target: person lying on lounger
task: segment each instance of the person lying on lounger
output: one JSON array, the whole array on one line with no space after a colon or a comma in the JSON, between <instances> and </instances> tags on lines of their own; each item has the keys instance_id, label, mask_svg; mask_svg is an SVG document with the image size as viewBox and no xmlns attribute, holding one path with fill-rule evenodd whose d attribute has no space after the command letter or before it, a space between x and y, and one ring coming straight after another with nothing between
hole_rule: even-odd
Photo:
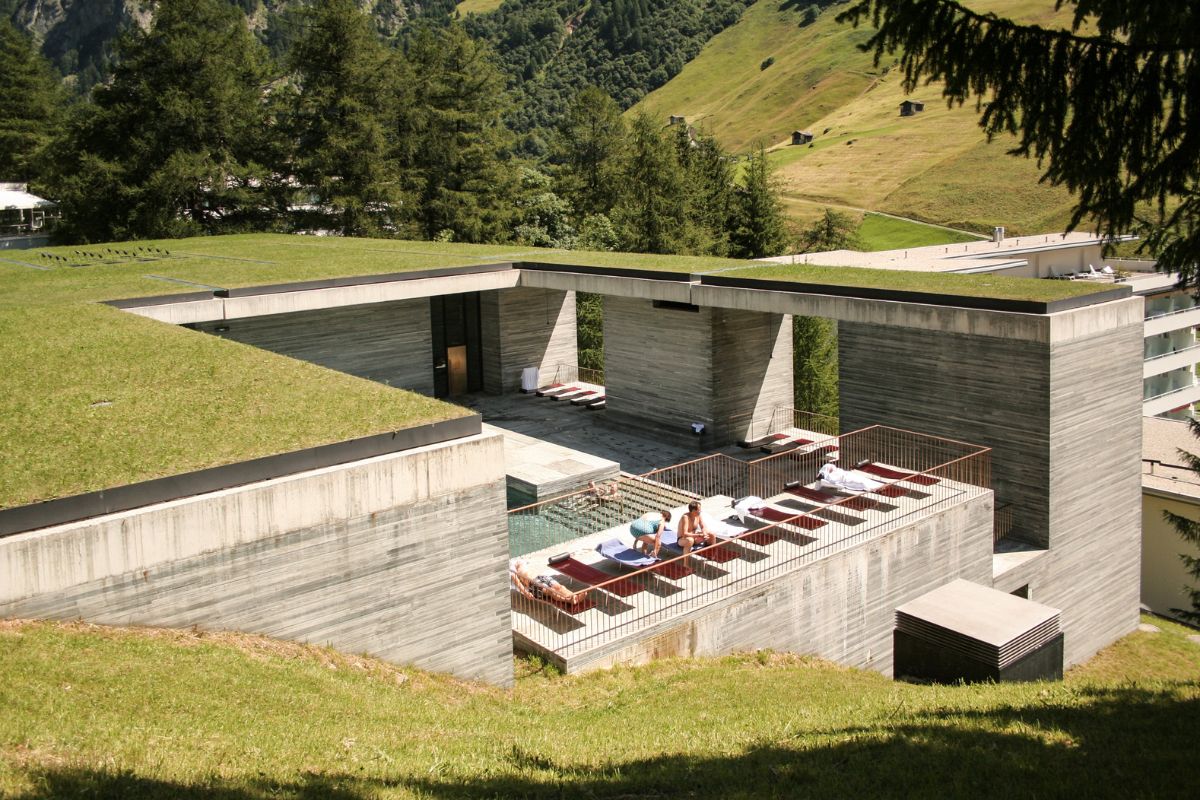
<instances>
[{"instance_id":1,"label":"person lying on lounger","mask_svg":"<svg viewBox=\"0 0 1200 800\"><path fill-rule=\"evenodd\" d=\"M691 501L688 506L688 510L680 519L678 531L678 544L685 556L693 549L716 543L716 534L707 527L702 517L700 503L696 501Z\"/></svg>"},{"instance_id":2,"label":"person lying on lounger","mask_svg":"<svg viewBox=\"0 0 1200 800\"><path fill-rule=\"evenodd\" d=\"M669 509L662 512L649 512L630 524L630 533L635 539L634 548L655 558L659 557L662 535L668 528L668 524L672 518Z\"/></svg>"},{"instance_id":3,"label":"person lying on lounger","mask_svg":"<svg viewBox=\"0 0 1200 800\"><path fill-rule=\"evenodd\" d=\"M826 456L826 462L819 472L819 478L822 487L851 492L863 492L874 491L882 488L884 484L871 478L860 470L845 470L837 466L838 456L832 453Z\"/></svg>"},{"instance_id":4,"label":"person lying on lounger","mask_svg":"<svg viewBox=\"0 0 1200 800\"><path fill-rule=\"evenodd\" d=\"M539 574L524 558L517 558L510 561L510 578L513 585L522 595L530 599L547 600L553 600L571 604L575 604L583 593L573 593L548 574Z\"/></svg>"}]
</instances>

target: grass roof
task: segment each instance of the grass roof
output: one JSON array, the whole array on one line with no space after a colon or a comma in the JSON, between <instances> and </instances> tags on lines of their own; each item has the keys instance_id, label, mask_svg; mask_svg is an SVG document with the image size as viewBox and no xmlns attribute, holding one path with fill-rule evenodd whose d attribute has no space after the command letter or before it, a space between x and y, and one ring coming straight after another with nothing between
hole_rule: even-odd
<instances>
[{"instance_id":1,"label":"grass roof","mask_svg":"<svg viewBox=\"0 0 1200 800\"><path fill-rule=\"evenodd\" d=\"M530 261L756 277L1036 299L1056 299L1105 288L1083 284L976 276L939 275L847 268L762 266L726 259L543 250L520 247L256 234L0 252L0 365L0 509L453 418L469 413L460 407L219 338L143 318L100 304L105 300L510 261Z\"/></svg>"}]
</instances>

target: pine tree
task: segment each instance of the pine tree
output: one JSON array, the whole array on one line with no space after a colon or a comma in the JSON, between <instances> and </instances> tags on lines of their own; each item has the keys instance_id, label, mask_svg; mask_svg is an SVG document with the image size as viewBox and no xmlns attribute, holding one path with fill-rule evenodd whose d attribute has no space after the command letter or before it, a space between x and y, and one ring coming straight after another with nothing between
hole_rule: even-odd
<instances>
[{"instance_id":1,"label":"pine tree","mask_svg":"<svg viewBox=\"0 0 1200 800\"><path fill-rule=\"evenodd\" d=\"M273 127L265 98L267 79L265 52L250 33L239 10L220 0L161 0L149 30L132 30L119 45L119 64L110 85L96 88L93 105L82 107L66 134L55 142L44 183L65 214L58 233L77 240L108 240L141 237L167 237L261 226L273 173L266 164Z\"/></svg>"},{"instance_id":2,"label":"pine tree","mask_svg":"<svg viewBox=\"0 0 1200 800\"><path fill-rule=\"evenodd\" d=\"M352 0L328 0L306 8L303 25L305 32L290 53L289 63L299 82L291 123L296 149L294 172L316 207L303 226L332 229L346 235L377 235L394 231L401 204L400 181L391 143L392 106L397 94L392 80L396 66L376 34L370 17Z\"/></svg>"},{"instance_id":3,"label":"pine tree","mask_svg":"<svg viewBox=\"0 0 1200 800\"><path fill-rule=\"evenodd\" d=\"M410 43L407 57L413 89L411 104L402 138L402 163L415 200L415 222L421 235L428 238L447 232L457 241L477 242L502 240L510 237L515 210L512 200L520 177L519 168L506 158L513 140L502 119L507 103L503 77L486 47L474 41L456 24L438 28L423 25Z\"/></svg>"},{"instance_id":4,"label":"pine tree","mask_svg":"<svg viewBox=\"0 0 1200 800\"><path fill-rule=\"evenodd\" d=\"M684 173L679 164L675 147L662 133L659 125L647 114L639 111L630 122L628 148L622 160L622 193L613 213L613 220L620 232L623 248L632 252L673 254L683 252L689 224L686 214L684 195L685 188Z\"/></svg>"},{"instance_id":5,"label":"pine tree","mask_svg":"<svg viewBox=\"0 0 1200 800\"><path fill-rule=\"evenodd\" d=\"M772 169L761 144L756 153L751 155L738 191L735 216L736 226L731 237L732 256L753 259L779 255L785 250L787 243L783 212L773 180Z\"/></svg>"},{"instance_id":6,"label":"pine tree","mask_svg":"<svg viewBox=\"0 0 1200 800\"><path fill-rule=\"evenodd\" d=\"M37 177L39 155L55 134L61 115L62 93L48 63L37 53L31 40L20 32L6 18L0 18L0 79L0 181L28 181Z\"/></svg>"},{"instance_id":7,"label":"pine tree","mask_svg":"<svg viewBox=\"0 0 1200 800\"><path fill-rule=\"evenodd\" d=\"M860 243L857 237L855 220L847 214L825 208L821 218L802 230L797 243L797 251L802 252L819 252L843 249L853 250L859 248Z\"/></svg>"},{"instance_id":8,"label":"pine tree","mask_svg":"<svg viewBox=\"0 0 1200 800\"><path fill-rule=\"evenodd\" d=\"M620 191L619 164L626 145L627 130L619 108L609 95L597 88L589 86L582 90L570 105L556 132L554 158L561 166L557 174L560 191L580 214L608 214L616 204Z\"/></svg>"},{"instance_id":9,"label":"pine tree","mask_svg":"<svg viewBox=\"0 0 1200 800\"><path fill-rule=\"evenodd\" d=\"M867 20L878 29L865 46L880 60L886 53L899 52L906 88L913 89L926 79L945 81L944 96L953 104L976 98L982 111L981 124L989 136L1012 132L1019 138L1014 152L1046 163L1045 179L1079 193L1071 227L1092 219L1102 232L1111 235L1140 231L1146 235L1145 247L1156 254L1160 269L1179 271L1187 283L1197 283L1200 246L1200 120L1196 116L1200 107L1200 3L1175 0L1046 0L1047 6L1074 8L1072 30L1046 29L975 11L953 0L858 0L837 19L857 24Z\"/></svg>"},{"instance_id":10,"label":"pine tree","mask_svg":"<svg viewBox=\"0 0 1200 800\"><path fill-rule=\"evenodd\" d=\"M1191 604L1191 608L1187 609L1176 608L1170 609L1182 618L1193 624L1200 624L1200 558L1182 552L1179 556L1190 576L1199 582L1193 586L1185 586L1184 590ZM1184 541L1195 547L1200 547L1200 521L1169 511L1163 510L1164 519L1174 527ZM1186 465L1193 471L1200 475L1200 456L1183 450L1179 450L1180 455ZM1200 438L1200 422L1193 418L1188 421L1189 430L1193 436Z\"/></svg>"}]
</instances>

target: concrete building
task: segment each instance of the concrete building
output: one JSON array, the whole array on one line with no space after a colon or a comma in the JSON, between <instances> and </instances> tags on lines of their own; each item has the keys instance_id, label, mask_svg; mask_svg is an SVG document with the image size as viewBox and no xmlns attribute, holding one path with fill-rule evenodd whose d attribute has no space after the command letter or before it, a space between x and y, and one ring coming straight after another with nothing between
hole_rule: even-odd
<instances>
[{"instance_id":1,"label":"concrete building","mask_svg":"<svg viewBox=\"0 0 1200 800\"><path fill-rule=\"evenodd\" d=\"M1194 404L1200 401L1200 383L1197 379L1200 349L1194 330L1200 323L1200 308L1190 292L1177 287L1177 276L1156 272L1154 261L1103 258L1104 239L1088 233L1057 234L1003 238L1003 229L998 229L999 237L992 240L864 253L853 251L832 251L764 259L778 263L803 263L965 274L991 273L1019 277L1080 280L1130 285L1134 294L1145 298L1143 350L1143 413L1149 416L1190 417Z\"/></svg>"},{"instance_id":2,"label":"concrete building","mask_svg":"<svg viewBox=\"0 0 1200 800\"><path fill-rule=\"evenodd\" d=\"M1143 419L1141 600L1143 605L1158 614L1174 617L1173 609L1190 608L1190 600L1183 589L1187 585L1197 589L1198 581L1188 574L1179 556L1184 553L1200 558L1200 548L1185 542L1171 524L1164 519L1163 512L1168 511L1195 520L1200 520L1200 477L1183 463L1179 451L1200 452L1200 441L1191 435L1185 421L1148 417Z\"/></svg>"},{"instance_id":3,"label":"concrete building","mask_svg":"<svg viewBox=\"0 0 1200 800\"><path fill-rule=\"evenodd\" d=\"M749 437L791 400L791 316L822 316L840 324L841 453L924 471L974 459L970 480L949 472L938 491L905 492L914 505L880 521L879 536L852 534L835 549L781 560L753 592L719 596L701 591L664 592L689 606L685 616L639 621L661 638L624 647L610 627L596 634L608 642L596 663L616 663L650 653L714 653L783 646L889 672L894 608L959 577L1060 609L1066 665L1077 663L1136 626L1138 608L1140 365L1144 302L1123 285L1082 297L1042 302L758 280L750 277L643 269L533 262L502 263L113 301L130 313L248 344L414 391L446 397L474 390L515 392L524 369L536 367L543 382L575 361L574 291L604 295L607 425L708 450ZM511 680L510 637L503 468L497 441L476 427L335 462L298 461L279 472L180 496L169 494L176 481L131 492L133 506L116 507L113 491L85 506L71 498L0 513L0 586L0 614L166 625L217 624L342 647L500 683ZM913 431L930 444L906 446L928 463L904 465L883 440L862 447L883 425ZM453 575L473 612L452 619L426 581ZM781 459L762 475L774 485L816 472L807 455ZM1063 255L1056 248L1031 246L1028 254L1005 251L1011 265ZM992 514L1001 507L1013 522L1003 543L992 545ZM424 536L435 523L449 538ZM70 569L69 555L92 554Z\"/></svg>"}]
</instances>

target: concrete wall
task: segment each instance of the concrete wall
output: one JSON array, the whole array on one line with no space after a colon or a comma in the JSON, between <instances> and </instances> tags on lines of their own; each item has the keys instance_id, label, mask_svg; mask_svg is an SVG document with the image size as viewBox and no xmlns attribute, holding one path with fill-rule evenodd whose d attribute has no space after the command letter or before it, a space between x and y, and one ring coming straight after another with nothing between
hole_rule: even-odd
<instances>
[{"instance_id":1,"label":"concrete wall","mask_svg":"<svg viewBox=\"0 0 1200 800\"><path fill-rule=\"evenodd\" d=\"M1062 609L1068 664L1077 663L1137 625L1137 608L1140 469L1141 301L1139 297L1047 316L1010 314L1006 325L1015 335L991 336L847 323L839 325L842 430L850 430L877 422L992 447L993 482L997 504L1012 503L1015 535L1036 547L1049 548L1041 585L1032 587L1038 601Z\"/></svg>"},{"instance_id":2,"label":"concrete wall","mask_svg":"<svg viewBox=\"0 0 1200 800\"><path fill-rule=\"evenodd\" d=\"M422 298L379 304L298 312L235 320L198 323L197 329L257 347L393 386L432 395L433 381L429 299Z\"/></svg>"},{"instance_id":3,"label":"concrete wall","mask_svg":"<svg viewBox=\"0 0 1200 800\"><path fill-rule=\"evenodd\" d=\"M511 683L511 634L502 437L485 434L427 447L0 539L0 616L85 620L107 624L230 629L319 644L501 684Z\"/></svg>"},{"instance_id":4,"label":"concrete wall","mask_svg":"<svg viewBox=\"0 0 1200 800\"><path fill-rule=\"evenodd\" d=\"M718 447L745 437L755 422L768 423L776 407L793 405L792 329L790 316L732 309L702 307L697 310L653 307L652 300L605 296L604 307L605 384L607 399L606 422L660 439L703 448ZM707 432L703 438L693 435L690 426L693 422L705 423Z\"/></svg>"},{"instance_id":5,"label":"concrete wall","mask_svg":"<svg viewBox=\"0 0 1200 800\"><path fill-rule=\"evenodd\" d=\"M990 587L992 560L991 522L993 497L987 493L916 523L802 567L771 582L668 623L634 643L618 644L606 651L594 651L566 665L571 672L623 664L634 664L669 656L712 656L764 648L814 655L846 665L892 673L892 636L896 607L958 577Z\"/></svg>"},{"instance_id":6,"label":"concrete wall","mask_svg":"<svg viewBox=\"0 0 1200 800\"><path fill-rule=\"evenodd\" d=\"M1190 599L1185 593L1184 586L1198 587L1200 582L1188 574L1178 555L1185 553L1200 559L1200 548L1183 540L1175 529L1162 518L1165 510L1194 519L1200 518L1200 503L1195 499L1175 498L1144 491L1142 498L1141 589L1141 602L1156 613L1172 617L1172 608L1191 609Z\"/></svg>"},{"instance_id":7,"label":"concrete wall","mask_svg":"<svg viewBox=\"0 0 1200 800\"><path fill-rule=\"evenodd\" d=\"M539 367L539 383L551 380L558 365L577 366L577 338L575 292L522 287L495 291L482 292L480 298L484 383L485 391L496 394L519 391L522 369L532 366Z\"/></svg>"}]
</instances>

